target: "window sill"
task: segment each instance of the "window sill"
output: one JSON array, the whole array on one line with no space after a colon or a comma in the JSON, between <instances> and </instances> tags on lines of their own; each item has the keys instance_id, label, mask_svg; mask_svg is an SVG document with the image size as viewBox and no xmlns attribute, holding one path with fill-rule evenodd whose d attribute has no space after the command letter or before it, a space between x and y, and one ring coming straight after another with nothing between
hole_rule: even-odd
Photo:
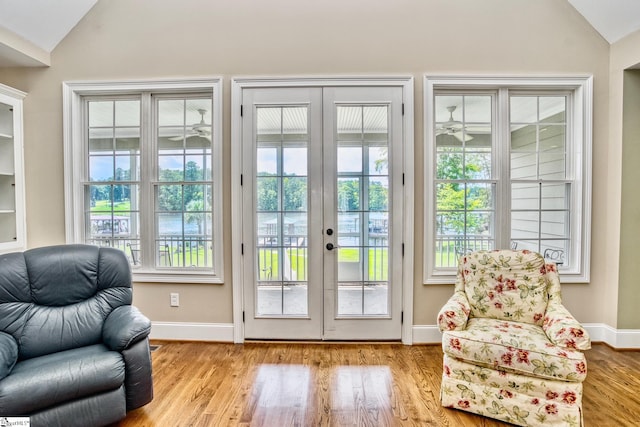
<instances>
[{"instance_id":1,"label":"window sill","mask_svg":"<svg viewBox=\"0 0 640 427\"><path fill-rule=\"evenodd\" d=\"M195 271L191 272L187 271L183 272L178 272L169 270L165 271L144 271L133 269L132 274L132 281L135 283L179 283L183 284L187 283L194 284L224 284L223 279L213 273L207 273L200 271Z\"/></svg>"}]
</instances>

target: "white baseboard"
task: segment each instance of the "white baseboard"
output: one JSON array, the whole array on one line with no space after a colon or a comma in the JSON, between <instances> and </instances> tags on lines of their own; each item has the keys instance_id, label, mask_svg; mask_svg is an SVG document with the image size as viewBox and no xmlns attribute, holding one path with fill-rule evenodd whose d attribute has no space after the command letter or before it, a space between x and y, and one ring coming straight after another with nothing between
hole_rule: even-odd
<instances>
[{"instance_id":1,"label":"white baseboard","mask_svg":"<svg viewBox=\"0 0 640 427\"><path fill-rule=\"evenodd\" d=\"M437 325L413 325L413 344L437 344L441 343L442 339L442 334L439 329Z\"/></svg>"},{"instance_id":2,"label":"white baseboard","mask_svg":"<svg viewBox=\"0 0 640 427\"><path fill-rule=\"evenodd\" d=\"M233 323L199 323L177 322L152 322L152 326L150 336L151 339L170 340L204 341L229 342L234 342Z\"/></svg>"},{"instance_id":3,"label":"white baseboard","mask_svg":"<svg viewBox=\"0 0 640 427\"><path fill-rule=\"evenodd\" d=\"M177 322L152 322L151 339L183 340L227 342L234 342L234 328L232 323L199 323ZM605 324L591 323L582 324L590 335L592 342L603 342L616 349L640 349L640 329L615 329ZM412 344L440 344L442 336L437 325L414 325L412 329L413 337Z\"/></svg>"},{"instance_id":4,"label":"white baseboard","mask_svg":"<svg viewBox=\"0 0 640 427\"><path fill-rule=\"evenodd\" d=\"M640 329L616 329L604 324L582 324L589 334L593 342L603 342L616 349L640 349ZM442 335L439 329L436 325L413 325L413 344L440 344Z\"/></svg>"}]
</instances>

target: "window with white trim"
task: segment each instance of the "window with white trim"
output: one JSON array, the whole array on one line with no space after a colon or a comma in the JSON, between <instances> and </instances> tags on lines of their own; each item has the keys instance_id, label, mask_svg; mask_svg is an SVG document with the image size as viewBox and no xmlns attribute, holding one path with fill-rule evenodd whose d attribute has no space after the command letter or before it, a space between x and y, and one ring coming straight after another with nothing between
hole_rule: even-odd
<instances>
[{"instance_id":1,"label":"window with white trim","mask_svg":"<svg viewBox=\"0 0 640 427\"><path fill-rule=\"evenodd\" d=\"M221 202L220 81L214 80L206 82L147 82L78 84L65 83L65 188L67 199L67 241L113 247L123 251L131 263L135 281L222 282L222 263Z\"/></svg>"},{"instance_id":2,"label":"window with white trim","mask_svg":"<svg viewBox=\"0 0 640 427\"><path fill-rule=\"evenodd\" d=\"M591 122L591 78L563 79L430 78L425 80L426 177L425 182L425 283L448 283L454 278L459 256L474 250L504 248L525 249L541 253L549 260L557 263L564 281L582 282L588 280L590 214Z\"/></svg>"}]
</instances>

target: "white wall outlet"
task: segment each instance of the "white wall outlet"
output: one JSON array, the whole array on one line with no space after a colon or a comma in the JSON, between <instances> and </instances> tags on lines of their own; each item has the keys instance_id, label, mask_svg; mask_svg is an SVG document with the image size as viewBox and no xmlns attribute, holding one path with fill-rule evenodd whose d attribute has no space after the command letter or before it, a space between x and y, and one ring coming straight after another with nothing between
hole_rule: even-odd
<instances>
[{"instance_id":1,"label":"white wall outlet","mask_svg":"<svg viewBox=\"0 0 640 427\"><path fill-rule=\"evenodd\" d=\"M170 306L173 307L178 307L179 305L179 293L171 293L170 296Z\"/></svg>"}]
</instances>

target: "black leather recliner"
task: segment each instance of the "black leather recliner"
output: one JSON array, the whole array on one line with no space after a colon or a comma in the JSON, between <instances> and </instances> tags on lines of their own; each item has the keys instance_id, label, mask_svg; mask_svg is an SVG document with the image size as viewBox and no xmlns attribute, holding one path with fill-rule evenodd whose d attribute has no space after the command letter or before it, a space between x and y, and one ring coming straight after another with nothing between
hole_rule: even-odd
<instances>
[{"instance_id":1,"label":"black leather recliner","mask_svg":"<svg viewBox=\"0 0 640 427\"><path fill-rule=\"evenodd\" d=\"M30 416L31 426L103 426L125 418L127 411L141 407L153 399L151 359L148 338L151 322L132 305L131 270L124 253L118 250L87 245L62 245L32 249L24 252L0 255L0 416Z\"/></svg>"}]
</instances>

